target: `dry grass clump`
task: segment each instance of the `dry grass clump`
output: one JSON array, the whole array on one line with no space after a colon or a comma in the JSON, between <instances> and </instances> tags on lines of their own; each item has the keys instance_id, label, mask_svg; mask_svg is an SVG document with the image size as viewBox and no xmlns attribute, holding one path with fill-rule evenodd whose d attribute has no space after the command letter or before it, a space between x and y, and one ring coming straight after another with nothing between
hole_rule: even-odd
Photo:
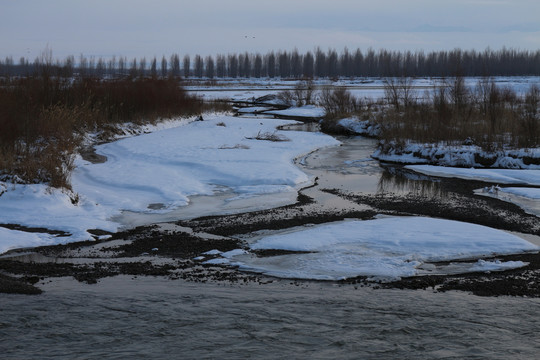
<instances>
[{"instance_id":1,"label":"dry grass clump","mask_svg":"<svg viewBox=\"0 0 540 360\"><path fill-rule=\"evenodd\" d=\"M276 133L278 132L261 132L259 131L257 135L253 137L246 137L246 139L255 140L260 140L276 142L283 142L290 141L290 139L283 135L279 134Z\"/></svg>"},{"instance_id":2,"label":"dry grass clump","mask_svg":"<svg viewBox=\"0 0 540 360\"><path fill-rule=\"evenodd\" d=\"M108 80L93 78L57 78L43 75L11 80L0 88L0 176L5 179L10 178L26 183L46 182L55 187L70 188L69 179L73 166L74 154L80 145L83 133L105 131L126 122L152 122L160 118L197 114L202 111L202 101L187 94L175 79L152 79L148 78Z\"/></svg>"},{"instance_id":3,"label":"dry grass clump","mask_svg":"<svg viewBox=\"0 0 540 360\"><path fill-rule=\"evenodd\" d=\"M353 115L359 115L364 113L365 104L361 100L354 97L348 89L341 87L329 87L327 86L322 89L319 96L319 105L325 109L325 117L321 123L321 130L330 133L339 133L345 131L342 127L338 125L338 120Z\"/></svg>"}]
</instances>

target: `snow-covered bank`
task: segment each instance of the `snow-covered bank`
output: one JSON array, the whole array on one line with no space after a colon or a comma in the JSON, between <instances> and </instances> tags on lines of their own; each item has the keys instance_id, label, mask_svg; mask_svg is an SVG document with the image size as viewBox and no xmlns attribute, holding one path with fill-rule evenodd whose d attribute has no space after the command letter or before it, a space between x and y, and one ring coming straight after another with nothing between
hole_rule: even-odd
<instances>
[{"instance_id":1,"label":"snow-covered bank","mask_svg":"<svg viewBox=\"0 0 540 360\"><path fill-rule=\"evenodd\" d=\"M502 188L500 191L510 194L525 197L532 199L539 200L540 202L540 188L524 188L512 187L508 187L506 188Z\"/></svg>"},{"instance_id":2,"label":"snow-covered bank","mask_svg":"<svg viewBox=\"0 0 540 360\"><path fill-rule=\"evenodd\" d=\"M307 105L300 107L292 107L287 109L281 110L276 110L266 111L265 114L267 114L285 117L304 118L321 118L325 116L325 112L323 108L312 105Z\"/></svg>"},{"instance_id":3,"label":"snow-covered bank","mask_svg":"<svg viewBox=\"0 0 540 360\"><path fill-rule=\"evenodd\" d=\"M469 180L475 180L503 184L523 184L527 185L540 186L540 170L524 170L502 169L487 169L463 168L439 166L425 165L408 165L404 168L430 176L457 178Z\"/></svg>"},{"instance_id":4,"label":"snow-covered bank","mask_svg":"<svg viewBox=\"0 0 540 360\"><path fill-rule=\"evenodd\" d=\"M402 148L389 144L382 149L378 149L372 156L378 160L406 164L427 164L445 166L472 167L500 168L513 169L535 169L540 170L540 149L536 148L530 149L503 150L494 152L488 152L475 145L459 145L451 146L440 144L428 144L408 143Z\"/></svg>"},{"instance_id":5,"label":"snow-covered bank","mask_svg":"<svg viewBox=\"0 0 540 360\"><path fill-rule=\"evenodd\" d=\"M102 145L96 147L96 152L108 158L105 163L93 164L78 157L72 179L73 190L79 195L79 202L74 205L69 196L56 189L49 189L43 185L18 185L4 184L0 199L0 224L19 224L29 227L41 227L69 232L72 236L64 237L36 233L31 236L23 232L4 230L0 233L0 253L16 247L91 239L88 229L101 229L114 232L122 225L110 219L124 210L143 212L166 212L189 203L189 197L196 195L210 195L217 191L227 190L243 197L294 190L310 181L309 177L294 165L293 159L320 147L338 145L338 140L324 134L292 131L283 132L277 131L276 127L292 122L272 119L258 120L216 115L206 117L206 121L162 125L160 130ZM289 141L277 142L249 139L266 132L286 136Z\"/></svg>"},{"instance_id":6,"label":"snow-covered bank","mask_svg":"<svg viewBox=\"0 0 540 360\"><path fill-rule=\"evenodd\" d=\"M367 276L393 279L401 277L418 275L419 267L428 262L456 260L540 250L539 247L509 233L478 225L454 221L420 217L407 217L405 218L385 218L363 221L347 221L305 228L292 232L264 237L251 245L252 250L283 250L307 252L280 256L260 257L242 254L235 256L225 256L221 261L239 266L243 270L258 272L278 277L327 280L334 280L358 276ZM524 266L521 262L510 263L498 262L474 262L462 271L492 271Z\"/></svg>"},{"instance_id":7,"label":"snow-covered bank","mask_svg":"<svg viewBox=\"0 0 540 360\"><path fill-rule=\"evenodd\" d=\"M372 137L376 137L380 135L380 125L374 124L368 120L360 120L356 118L352 117L353 118L347 118L339 120L338 124L347 130L353 133L360 135Z\"/></svg>"}]
</instances>

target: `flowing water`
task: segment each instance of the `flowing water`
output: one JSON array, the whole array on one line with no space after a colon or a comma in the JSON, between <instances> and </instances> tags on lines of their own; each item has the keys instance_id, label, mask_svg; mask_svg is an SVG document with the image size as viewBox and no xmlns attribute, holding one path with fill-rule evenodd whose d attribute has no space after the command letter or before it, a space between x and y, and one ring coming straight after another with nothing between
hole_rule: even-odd
<instances>
[{"instance_id":1,"label":"flowing water","mask_svg":"<svg viewBox=\"0 0 540 360\"><path fill-rule=\"evenodd\" d=\"M43 287L46 292L41 296L0 295L0 347L3 359L98 359L244 359L249 358L266 359L287 358L302 359L375 359L388 358L411 359L535 359L540 349L540 300L508 297L484 298L457 292L437 293L430 291L356 289L352 286L341 286L324 283L293 283L281 281L261 285L255 284L241 285L181 282L149 277L136 279L119 277L101 280L97 285L81 285L69 279L57 279Z\"/></svg>"}]
</instances>

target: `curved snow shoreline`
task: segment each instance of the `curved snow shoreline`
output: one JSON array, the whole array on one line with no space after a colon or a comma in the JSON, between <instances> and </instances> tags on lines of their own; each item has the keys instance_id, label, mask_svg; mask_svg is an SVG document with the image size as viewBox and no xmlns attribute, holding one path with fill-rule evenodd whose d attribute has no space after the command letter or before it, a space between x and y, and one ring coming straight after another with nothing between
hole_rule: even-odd
<instances>
[{"instance_id":1,"label":"curved snow shoreline","mask_svg":"<svg viewBox=\"0 0 540 360\"><path fill-rule=\"evenodd\" d=\"M62 237L41 233L28 234L4 229L0 232L0 253L15 248L93 239L86 229L99 229L114 232L122 225L110 219L125 210L148 213L162 213L188 204L190 195L211 195L225 187L243 197L293 190L311 180L294 163L294 159L317 148L340 144L337 140L325 134L292 131L282 132L275 129L280 125L297 122L272 119L248 119L219 115L207 115L205 121L185 122L169 123L162 127L149 128L147 133L96 146L96 153L107 157L107 162L95 164L78 157L72 179L73 191L79 195L79 202L74 205L68 195L57 189L52 189L44 185L20 185L4 184L0 199L0 223L61 230L71 233L70 237ZM257 133L275 132L287 137L289 141L276 142L252 139Z\"/></svg>"}]
</instances>

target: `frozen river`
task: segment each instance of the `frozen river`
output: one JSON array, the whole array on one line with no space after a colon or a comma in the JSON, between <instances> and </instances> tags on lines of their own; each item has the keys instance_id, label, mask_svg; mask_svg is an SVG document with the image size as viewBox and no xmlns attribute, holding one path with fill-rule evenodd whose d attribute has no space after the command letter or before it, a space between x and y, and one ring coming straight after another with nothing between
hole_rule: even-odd
<instances>
[{"instance_id":1,"label":"frozen river","mask_svg":"<svg viewBox=\"0 0 540 360\"><path fill-rule=\"evenodd\" d=\"M268 279L263 284L197 283L159 278L119 276L100 280L96 285L81 284L72 279L56 278L39 286L45 291L39 297L0 294L0 344L3 359L63 359L86 358L121 359L128 358L239 359L252 358L269 359L286 357L312 359L338 358L343 359L418 358L443 359L457 358L486 359L534 359L540 349L539 333L540 299L501 297L484 298L461 292L438 293L431 290L387 290L348 285L341 286L335 283ZM439 192L437 184L427 181L397 180L369 157L375 145L374 140L359 137L342 139L344 145L321 150L296 160L301 169L318 178L318 186L303 191L314 199L324 209L359 206L319 189L336 187L343 190L372 194L420 192L436 196ZM224 198L200 197L193 204L201 213L228 203Z\"/></svg>"},{"instance_id":2,"label":"frozen river","mask_svg":"<svg viewBox=\"0 0 540 360\"><path fill-rule=\"evenodd\" d=\"M374 359L389 358L412 359L422 358L439 359L535 359L540 351L540 299L516 297L482 297L455 291L441 293L430 290L388 290L326 282L283 280L264 278L263 283L191 282L153 277L118 276L101 279L96 285L89 285L65 278L48 279L38 285L45 292L39 296L0 294L0 347L3 359L66 359L85 358L122 359L126 358L185 359L305 358ZM340 139L344 145L326 148L297 159L297 166L312 177L317 177L317 186L302 190L323 210L348 207L363 210L367 207L320 190L326 188L368 194L419 194L444 197L437 182L419 179L411 180L383 168L370 157L376 144L374 140L358 137ZM161 214L124 213L120 221L129 226L191 218L202 215L237 212L281 205L294 201L295 194L276 195L230 200L234 195L225 191L217 196L194 196L189 205L173 213Z\"/></svg>"}]
</instances>

